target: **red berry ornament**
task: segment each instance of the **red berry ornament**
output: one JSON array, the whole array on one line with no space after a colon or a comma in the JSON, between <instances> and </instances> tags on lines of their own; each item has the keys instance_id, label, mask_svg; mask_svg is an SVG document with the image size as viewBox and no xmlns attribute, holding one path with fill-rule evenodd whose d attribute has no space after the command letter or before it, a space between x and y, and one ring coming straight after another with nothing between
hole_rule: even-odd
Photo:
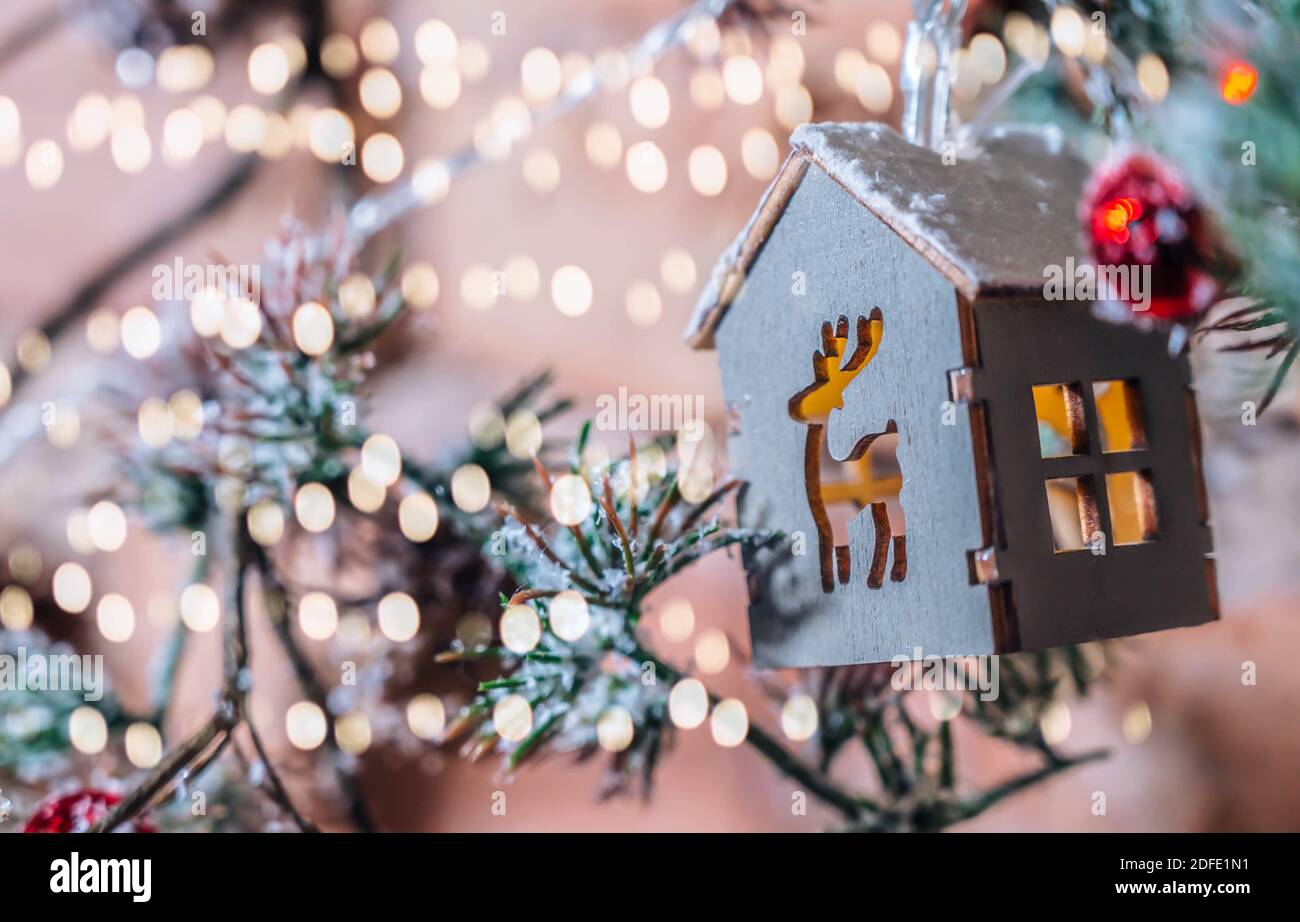
<instances>
[{"instance_id":1,"label":"red berry ornament","mask_svg":"<svg viewBox=\"0 0 1300 922\"><path fill-rule=\"evenodd\" d=\"M120 795L97 789L84 789L43 802L24 827L24 833L62 833L85 832L93 825L106 817L114 805L120 801ZM143 833L158 832L157 828L147 820L137 819L130 825L133 831Z\"/></svg>"},{"instance_id":2,"label":"red berry ornament","mask_svg":"<svg viewBox=\"0 0 1300 922\"><path fill-rule=\"evenodd\" d=\"M1205 214L1173 170L1148 153L1132 153L1099 168L1086 187L1079 212L1092 261L1100 266L1150 267L1150 291L1134 290L1132 284L1125 300L1134 314L1181 322L1197 316L1215 301L1220 289L1209 270L1215 251Z\"/></svg>"}]
</instances>

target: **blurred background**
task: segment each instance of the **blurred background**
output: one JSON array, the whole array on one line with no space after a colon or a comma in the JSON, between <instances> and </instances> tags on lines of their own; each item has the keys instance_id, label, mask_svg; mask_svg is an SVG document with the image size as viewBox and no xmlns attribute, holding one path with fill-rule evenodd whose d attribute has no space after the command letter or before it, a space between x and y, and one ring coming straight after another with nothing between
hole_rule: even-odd
<instances>
[{"instance_id":1,"label":"blurred background","mask_svg":"<svg viewBox=\"0 0 1300 922\"><path fill-rule=\"evenodd\" d=\"M122 548L106 554L85 533L86 508L115 487L114 446L137 432L96 399L151 373L136 359L123 313L146 304L165 329L188 324L186 305L154 303L151 272L158 263L256 263L287 212L319 224L363 194L398 184L422 162L472 147L486 117L554 98L560 75L620 65L609 56L685 6L678 0L346 0L276 3L25 0L0 6L0 191L5 229L0 254L0 358L10 371L0 423L0 585L18 587L1 607L10 641L32 628L105 658L113 690L129 712L149 708L152 661L177 620L177 596L189 579L190 547L131 520ZM634 73L452 181L444 199L404 216L371 245L425 266L418 313L397 340L381 342L366 417L415 456L432 457L467 434L472 409L544 366L576 408L547 428L547 440L570 436L604 393L701 394L709 425L725 432L715 355L686 348L680 334L715 260L743 225L788 150L788 133L801 121L899 121L898 68L910 4L831 0L807 4L807 34L792 35L790 11L778 10L773 25L703 28L646 73ZM1106 674L1089 695L1052 711L1049 734L1069 750L1111 747L1111 758L1077 767L1000 804L959 829L1082 831L1300 829L1300 671L1300 398L1289 384L1259 424L1243 425L1241 400L1258 396L1268 378L1251 357L1195 348L1223 620L1208 626L1125 640L1105 647ZM599 764L553 757L506 779L497 759L468 763L404 726L401 701L372 713L375 741L354 758L379 828L394 830L816 831L834 819L814 805L807 816L790 815L791 784L748 748L720 748L704 730L681 733L650 797L599 798ZM651 597L649 627L665 658L698 665L698 644L725 636L726 657L710 659L711 687L746 700L753 722L775 725L779 711L748 679L745 581L738 557L719 553ZM290 785L307 802L319 797L321 825L344 829L318 765L290 741L283 714L296 697L291 671L261 626L253 628L254 716ZM47 793L80 784L111 786L133 771L119 741L75 747L36 764L0 763L0 789L21 818ZM973 4L967 29L998 38L998 50L966 55L954 89L958 112L973 113L1021 57L1005 27L1006 6ZM188 643L166 722L169 741L205 720L220 673L220 631L200 631ZM69 560L89 572L95 597L120 593L136 614L110 641L90 610L72 615L50 601L53 572ZM961 781L981 785L1023 767L1023 754L958 729ZM580 268L592 297L557 307L550 279L563 266ZM194 52L160 53L192 25L189 8L207 13L207 36ZM322 667L348 657L355 636L307 642ZM353 138L362 153L348 166L323 141L333 129ZM33 424L33 410L51 401L77 409L52 428ZM850 751L833 771L852 784L867 762ZM504 817L490 810L495 790L509 793ZM416 31L430 18L446 23L447 34ZM1106 792L1106 815L1093 812L1096 791Z\"/></svg>"}]
</instances>

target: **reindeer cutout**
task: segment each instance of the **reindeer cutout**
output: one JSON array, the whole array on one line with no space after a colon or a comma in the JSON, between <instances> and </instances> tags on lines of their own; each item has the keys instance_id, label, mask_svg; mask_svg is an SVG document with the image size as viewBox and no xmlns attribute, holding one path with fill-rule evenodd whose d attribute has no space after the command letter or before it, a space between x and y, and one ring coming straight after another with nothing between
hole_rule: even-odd
<instances>
[{"instance_id":1,"label":"reindeer cutout","mask_svg":"<svg viewBox=\"0 0 1300 922\"><path fill-rule=\"evenodd\" d=\"M898 495L902 476L877 478L867 452L879 437L898 432L895 419L886 420L880 429L859 437L845 457L836 457L829 447L825 429L844 407L844 392L849 383L870 364L881 344L884 317L877 307L868 317L857 316L854 327L855 349L840 361L847 350L850 330L848 317L842 315L834 325L824 322L821 333L822 349L813 355L813 382L789 400L790 417L807 425L805 445L805 479L809 507L817 529L822 591L832 592L836 581L846 585L851 577L851 557L847 537L847 522L840 523L846 540L840 541L828 510L838 506L849 505L856 515L869 506L875 533L875 543L866 581L870 588L882 588L891 546L894 552L890 580L901 583L906 577L905 534L894 534L885 498ZM847 469L848 477L831 481L823 476L823 454Z\"/></svg>"}]
</instances>

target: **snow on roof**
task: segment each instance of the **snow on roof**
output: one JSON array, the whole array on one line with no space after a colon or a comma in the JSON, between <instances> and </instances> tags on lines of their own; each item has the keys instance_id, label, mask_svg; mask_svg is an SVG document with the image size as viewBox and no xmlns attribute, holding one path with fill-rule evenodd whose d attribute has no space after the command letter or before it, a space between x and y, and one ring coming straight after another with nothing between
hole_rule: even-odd
<instances>
[{"instance_id":1,"label":"snow on roof","mask_svg":"<svg viewBox=\"0 0 1300 922\"><path fill-rule=\"evenodd\" d=\"M685 335L695 348L712 348L714 330L740 289L746 274L809 165L820 168L877 217L901 235L970 299L989 291L1020 291L1042 289L1044 267L1082 255L1076 206L1087 172L1085 164L1066 150L1060 131L1026 126L1006 126L987 133L976 148L958 151L954 162L946 163L939 153L909 143L890 127L876 123L823 123L801 125L791 137L792 151L745 228L721 257L703 291Z\"/></svg>"}]
</instances>

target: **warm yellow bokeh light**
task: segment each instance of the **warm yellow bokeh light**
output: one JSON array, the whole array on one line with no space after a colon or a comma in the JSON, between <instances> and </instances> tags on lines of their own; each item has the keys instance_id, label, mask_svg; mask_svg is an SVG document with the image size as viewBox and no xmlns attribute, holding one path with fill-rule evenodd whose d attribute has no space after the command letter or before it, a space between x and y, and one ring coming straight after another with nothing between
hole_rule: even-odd
<instances>
[{"instance_id":1,"label":"warm yellow bokeh light","mask_svg":"<svg viewBox=\"0 0 1300 922\"><path fill-rule=\"evenodd\" d=\"M273 546L280 540L284 532L285 522L284 512L278 503L270 499L261 499L249 508L246 515L246 522L250 535L256 543L265 547Z\"/></svg>"},{"instance_id":2,"label":"warm yellow bokeh light","mask_svg":"<svg viewBox=\"0 0 1300 922\"><path fill-rule=\"evenodd\" d=\"M158 85L168 92L179 93L195 91L206 85L214 72L214 58L208 48L198 44L181 44L165 48L158 56L155 75Z\"/></svg>"},{"instance_id":3,"label":"warm yellow bokeh light","mask_svg":"<svg viewBox=\"0 0 1300 922\"><path fill-rule=\"evenodd\" d=\"M579 316L587 312L593 302L593 288L590 278L583 269L575 265L565 265L554 271L551 280L551 294L554 305L565 316Z\"/></svg>"},{"instance_id":4,"label":"warm yellow bokeh light","mask_svg":"<svg viewBox=\"0 0 1300 922\"><path fill-rule=\"evenodd\" d=\"M688 48L695 57L703 59L715 57L721 49L721 34L717 22L712 16L702 15L692 19L685 26L686 43Z\"/></svg>"},{"instance_id":5,"label":"warm yellow bokeh light","mask_svg":"<svg viewBox=\"0 0 1300 922\"><path fill-rule=\"evenodd\" d=\"M402 103L402 91L400 83L391 71L382 67L372 67L363 74L358 87L358 93L363 109L375 119L388 119L400 110Z\"/></svg>"},{"instance_id":6,"label":"warm yellow bokeh light","mask_svg":"<svg viewBox=\"0 0 1300 922\"><path fill-rule=\"evenodd\" d=\"M1140 56L1136 64L1136 74L1139 85L1144 95L1153 102L1160 102L1167 96L1170 83L1168 72L1164 63L1160 57L1153 53L1147 52Z\"/></svg>"},{"instance_id":7,"label":"warm yellow bokeh light","mask_svg":"<svg viewBox=\"0 0 1300 922\"><path fill-rule=\"evenodd\" d=\"M290 743L297 749L308 751L318 748L325 740L328 727L325 713L319 706L312 702L304 700L293 703L287 710L285 716L286 734Z\"/></svg>"},{"instance_id":8,"label":"warm yellow bokeh light","mask_svg":"<svg viewBox=\"0 0 1300 922\"><path fill-rule=\"evenodd\" d=\"M725 633L717 629L709 629L700 633L696 641L694 652L696 664L701 672L711 675L719 673L725 670L730 660L730 651L729 642Z\"/></svg>"},{"instance_id":9,"label":"warm yellow bokeh light","mask_svg":"<svg viewBox=\"0 0 1300 922\"><path fill-rule=\"evenodd\" d=\"M284 49L275 43L264 43L255 47L249 56L247 69L249 82L253 90L263 95L274 95L284 88L290 78L290 61Z\"/></svg>"},{"instance_id":10,"label":"warm yellow bokeh light","mask_svg":"<svg viewBox=\"0 0 1300 922\"><path fill-rule=\"evenodd\" d=\"M747 173L754 178L765 181L771 179L776 173L780 165L780 155L777 143L771 133L762 128L752 128L743 135L741 149L742 163Z\"/></svg>"},{"instance_id":11,"label":"warm yellow bokeh light","mask_svg":"<svg viewBox=\"0 0 1300 922\"><path fill-rule=\"evenodd\" d=\"M801 693L789 697L782 707L781 722L782 729L787 738L796 742L806 741L816 733L819 722L819 715L816 702L810 695Z\"/></svg>"},{"instance_id":12,"label":"warm yellow bokeh light","mask_svg":"<svg viewBox=\"0 0 1300 922\"><path fill-rule=\"evenodd\" d=\"M703 145L696 148L691 152L688 164L689 177L692 186L699 194L710 197L720 194L726 186L728 170L726 160L721 151L711 145Z\"/></svg>"},{"instance_id":13,"label":"warm yellow bokeh light","mask_svg":"<svg viewBox=\"0 0 1300 922\"><path fill-rule=\"evenodd\" d=\"M128 727L124 735L124 744L127 757L131 764L140 769L149 769L158 764L162 757L163 743L160 733L153 725L143 722L135 722Z\"/></svg>"},{"instance_id":14,"label":"warm yellow bokeh light","mask_svg":"<svg viewBox=\"0 0 1300 922\"><path fill-rule=\"evenodd\" d=\"M531 104L538 105L548 103L558 95L562 86L563 75L560 61L553 51L547 48L540 47L529 50L523 57L520 66L521 88L524 96Z\"/></svg>"},{"instance_id":15,"label":"warm yellow bokeh light","mask_svg":"<svg viewBox=\"0 0 1300 922\"><path fill-rule=\"evenodd\" d=\"M411 179L413 193L426 205L435 203L445 198L449 190L451 177L446 164L440 160L424 159L416 163Z\"/></svg>"},{"instance_id":16,"label":"warm yellow bokeh light","mask_svg":"<svg viewBox=\"0 0 1300 922\"><path fill-rule=\"evenodd\" d=\"M368 178L377 183L389 183L396 179L402 172L404 165L404 153L400 141L393 135L381 132L370 136L363 145L361 153L362 168Z\"/></svg>"},{"instance_id":17,"label":"warm yellow bokeh light","mask_svg":"<svg viewBox=\"0 0 1300 922\"><path fill-rule=\"evenodd\" d=\"M127 310L121 318L120 331L124 349L131 357L142 360L150 357L156 353L161 344L162 330L156 315L148 307L136 306Z\"/></svg>"},{"instance_id":18,"label":"warm yellow bokeh light","mask_svg":"<svg viewBox=\"0 0 1300 922\"><path fill-rule=\"evenodd\" d=\"M91 541L97 550L111 552L118 550L125 541L127 533L127 522L122 509L110 500L101 500L90 508L87 521Z\"/></svg>"},{"instance_id":19,"label":"warm yellow bokeh light","mask_svg":"<svg viewBox=\"0 0 1300 922\"><path fill-rule=\"evenodd\" d=\"M500 636L504 646L513 652L521 655L529 652L537 646L541 637L541 623L536 611L529 605L512 605L500 617L499 628Z\"/></svg>"},{"instance_id":20,"label":"warm yellow bokeh light","mask_svg":"<svg viewBox=\"0 0 1300 922\"><path fill-rule=\"evenodd\" d=\"M170 166L179 166L188 163L199 151L203 142L203 126L200 118L193 110L185 108L175 110L168 115L163 125L163 151L164 161Z\"/></svg>"},{"instance_id":21,"label":"warm yellow bokeh light","mask_svg":"<svg viewBox=\"0 0 1300 922\"><path fill-rule=\"evenodd\" d=\"M504 268L506 293L515 300L526 301L535 297L540 289L541 279L540 271L535 261L526 255L521 254L510 257Z\"/></svg>"},{"instance_id":22,"label":"warm yellow bokeh light","mask_svg":"<svg viewBox=\"0 0 1300 922\"><path fill-rule=\"evenodd\" d=\"M309 124L308 141L312 153L319 159L328 163L338 163L355 144L355 136L352 121L345 113L333 108L322 108L314 113Z\"/></svg>"},{"instance_id":23,"label":"warm yellow bokeh light","mask_svg":"<svg viewBox=\"0 0 1300 922\"><path fill-rule=\"evenodd\" d=\"M422 98L432 108L442 110L447 109L454 105L460 97L462 87L461 74L451 65L435 65L424 68L420 77L420 90Z\"/></svg>"},{"instance_id":24,"label":"warm yellow bokeh light","mask_svg":"<svg viewBox=\"0 0 1300 922\"><path fill-rule=\"evenodd\" d=\"M179 605L180 617L188 629L197 633L205 633L215 628L220 620L221 610L219 597L213 588L203 583L195 583L186 587L181 593Z\"/></svg>"},{"instance_id":25,"label":"warm yellow bokeh light","mask_svg":"<svg viewBox=\"0 0 1300 922\"><path fill-rule=\"evenodd\" d=\"M669 717L675 726L682 729L693 729L699 727L707 718L709 710L709 700L706 688L698 679L688 678L680 681L672 688L669 697Z\"/></svg>"},{"instance_id":26,"label":"warm yellow bokeh light","mask_svg":"<svg viewBox=\"0 0 1300 922\"><path fill-rule=\"evenodd\" d=\"M148 447L159 449L166 446L171 440L173 435L173 420L165 402L158 398L153 397L143 400L137 412L137 427L140 438Z\"/></svg>"},{"instance_id":27,"label":"warm yellow bokeh light","mask_svg":"<svg viewBox=\"0 0 1300 922\"><path fill-rule=\"evenodd\" d=\"M512 456L523 459L531 458L540 450L543 442L543 433L540 420L531 409L525 407L514 411L505 422L504 436L507 450Z\"/></svg>"},{"instance_id":28,"label":"warm yellow bokeh light","mask_svg":"<svg viewBox=\"0 0 1300 922\"><path fill-rule=\"evenodd\" d=\"M349 35L341 33L332 33L325 38L320 48L320 58L322 67L328 75L336 79L344 79L354 71L359 62L359 55L355 44Z\"/></svg>"},{"instance_id":29,"label":"warm yellow bokeh light","mask_svg":"<svg viewBox=\"0 0 1300 922\"><path fill-rule=\"evenodd\" d=\"M590 514L593 507L593 501L590 487L582 477L575 474L565 474L554 482L550 495L550 505L552 513L558 522L567 526L576 526L585 520Z\"/></svg>"},{"instance_id":30,"label":"warm yellow bokeh light","mask_svg":"<svg viewBox=\"0 0 1300 922\"><path fill-rule=\"evenodd\" d=\"M35 141L28 149L25 160L26 177L30 185L35 189L46 189L56 184L62 175L64 167L64 159L62 151L57 143L49 138Z\"/></svg>"},{"instance_id":31,"label":"warm yellow bokeh light","mask_svg":"<svg viewBox=\"0 0 1300 922\"><path fill-rule=\"evenodd\" d=\"M425 65L436 64L451 65L456 64L459 44L456 34L446 23L439 20L427 20L417 27L414 39L417 56Z\"/></svg>"},{"instance_id":32,"label":"warm yellow bokeh light","mask_svg":"<svg viewBox=\"0 0 1300 922\"><path fill-rule=\"evenodd\" d=\"M80 752L91 755L97 754L105 748L108 738L107 722L102 714L92 707L83 705L77 708L69 715L68 730L69 742Z\"/></svg>"},{"instance_id":33,"label":"warm yellow bokeh light","mask_svg":"<svg viewBox=\"0 0 1300 922\"><path fill-rule=\"evenodd\" d=\"M467 513L476 513L485 508L490 500L491 490L489 476L483 468L476 464L466 464L458 468L453 474L451 482L451 490L453 501L458 508Z\"/></svg>"},{"instance_id":34,"label":"warm yellow bokeh light","mask_svg":"<svg viewBox=\"0 0 1300 922\"><path fill-rule=\"evenodd\" d=\"M369 277L361 273L352 273L339 284L338 291L339 306L347 317L354 319L364 318L374 312L377 294L373 283Z\"/></svg>"},{"instance_id":35,"label":"warm yellow bokeh light","mask_svg":"<svg viewBox=\"0 0 1300 922\"><path fill-rule=\"evenodd\" d=\"M371 725L367 716L360 712L343 715L336 720L334 729L336 741L340 750L351 755L360 755L370 748L373 738Z\"/></svg>"},{"instance_id":36,"label":"warm yellow bokeh light","mask_svg":"<svg viewBox=\"0 0 1300 922\"><path fill-rule=\"evenodd\" d=\"M21 334L15 348L16 356L19 367L31 374L38 374L47 366L52 356L52 346L49 339L44 332L38 329L30 329Z\"/></svg>"},{"instance_id":37,"label":"warm yellow bokeh light","mask_svg":"<svg viewBox=\"0 0 1300 922\"><path fill-rule=\"evenodd\" d=\"M214 142L224 137L227 112L225 104L218 98L209 94L205 94L190 101L189 107L200 119L203 128L204 142Z\"/></svg>"},{"instance_id":38,"label":"warm yellow bokeh light","mask_svg":"<svg viewBox=\"0 0 1300 922\"><path fill-rule=\"evenodd\" d=\"M788 130L792 130L799 125L813 120L813 99L811 93L805 86L795 84L781 87L776 94L774 104L775 115L778 123Z\"/></svg>"},{"instance_id":39,"label":"warm yellow bokeh light","mask_svg":"<svg viewBox=\"0 0 1300 922\"><path fill-rule=\"evenodd\" d=\"M57 567L53 575L52 589L55 602L64 611L75 614L83 612L88 608L92 597L92 582L88 572L83 566L74 562L66 562Z\"/></svg>"},{"instance_id":40,"label":"warm yellow bokeh light","mask_svg":"<svg viewBox=\"0 0 1300 922\"><path fill-rule=\"evenodd\" d=\"M190 305L189 317L193 328L198 335L208 338L218 335L225 315L225 299L221 292L209 288L193 300Z\"/></svg>"},{"instance_id":41,"label":"warm yellow bokeh light","mask_svg":"<svg viewBox=\"0 0 1300 922\"><path fill-rule=\"evenodd\" d=\"M311 356L319 356L328 352L334 341L334 322L327 308L317 302L306 302L296 309L292 318L292 331L296 345L305 354Z\"/></svg>"},{"instance_id":42,"label":"warm yellow bokeh light","mask_svg":"<svg viewBox=\"0 0 1300 922\"><path fill-rule=\"evenodd\" d=\"M174 436L180 441L191 441L201 434L204 423L204 410L201 398L194 391L183 389L176 392L169 398L167 406L172 419Z\"/></svg>"},{"instance_id":43,"label":"warm yellow bokeh light","mask_svg":"<svg viewBox=\"0 0 1300 922\"><path fill-rule=\"evenodd\" d=\"M661 128L668 121L671 110L670 98L666 86L658 79L652 76L643 76L634 81L629 90L629 102L634 119L643 127L651 129Z\"/></svg>"},{"instance_id":44,"label":"warm yellow bokeh light","mask_svg":"<svg viewBox=\"0 0 1300 922\"><path fill-rule=\"evenodd\" d=\"M97 549L91 537L89 522L89 510L85 508L74 509L68 516L65 531L68 544L77 554L93 554Z\"/></svg>"},{"instance_id":45,"label":"warm yellow bokeh light","mask_svg":"<svg viewBox=\"0 0 1300 922\"><path fill-rule=\"evenodd\" d=\"M98 628L102 636L110 642L119 643L129 640L135 630L135 614L131 603L122 595L115 593L108 593L101 598L96 609L96 619Z\"/></svg>"},{"instance_id":46,"label":"warm yellow bokeh light","mask_svg":"<svg viewBox=\"0 0 1300 922\"><path fill-rule=\"evenodd\" d=\"M1152 715L1150 709L1146 702L1140 701L1127 708L1123 716L1122 725L1123 735L1128 743L1135 745L1145 742L1149 737L1153 728Z\"/></svg>"},{"instance_id":47,"label":"warm yellow bokeh light","mask_svg":"<svg viewBox=\"0 0 1300 922\"><path fill-rule=\"evenodd\" d=\"M711 729L714 741L720 746L727 748L738 746L743 743L748 734L749 724L746 708L740 700L732 698L720 701L712 712Z\"/></svg>"},{"instance_id":48,"label":"warm yellow bokeh light","mask_svg":"<svg viewBox=\"0 0 1300 922\"><path fill-rule=\"evenodd\" d=\"M373 18L365 22L359 34L359 44L363 55L370 61L381 64L388 64L395 60L400 52L400 37L398 31L392 22L382 18Z\"/></svg>"},{"instance_id":49,"label":"warm yellow bokeh light","mask_svg":"<svg viewBox=\"0 0 1300 922\"><path fill-rule=\"evenodd\" d=\"M428 493L418 492L406 496L399 505L399 526L404 536L412 542L421 543L429 541L435 534L439 525L439 511L435 501Z\"/></svg>"},{"instance_id":50,"label":"warm yellow bokeh light","mask_svg":"<svg viewBox=\"0 0 1300 922\"><path fill-rule=\"evenodd\" d=\"M891 108L893 100L893 87L888 73L879 64L868 63L858 72L854 87L854 91L861 105L873 114L884 114Z\"/></svg>"},{"instance_id":51,"label":"warm yellow bokeh light","mask_svg":"<svg viewBox=\"0 0 1300 922\"><path fill-rule=\"evenodd\" d=\"M256 105L242 104L231 110L226 119L224 132L226 144L234 151L241 153L256 151L263 143L266 135L267 113Z\"/></svg>"},{"instance_id":52,"label":"warm yellow bokeh light","mask_svg":"<svg viewBox=\"0 0 1300 922\"><path fill-rule=\"evenodd\" d=\"M629 318L637 327L648 328L654 326L662 315L662 300L656 287L650 282L643 280L635 280L628 287L625 302L625 307Z\"/></svg>"},{"instance_id":53,"label":"warm yellow bokeh light","mask_svg":"<svg viewBox=\"0 0 1300 922\"><path fill-rule=\"evenodd\" d=\"M984 84L995 84L1001 80L1005 74L1007 63L1005 48L1000 40L992 33L982 32L973 37L968 48L967 62Z\"/></svg>"},{"instance_id":54,"label":"warm yellow bokeh light","mask_svg":"<svg viewBox=\"0 0 1300 922\"><path fill-rule=\"evenodd\" d=\"M667 183L668 173L667 160L662 150L651 141L642 141L630 146L626 153L626 168L628 177L634 188L642 192L651 193L662 190Z\"/></svg>"},{"instance_id":55,"label":"warm yellow bokeh light","mask_svg":"<svg viewBox=\"0 0 1300 922\"><path fill-rule=\"evenodd\" d=\"M372 513L378 511L383 505L386 495L386 487L367 476L363 469L358 465L349 474L347 482L349 502L359 511L365 513Z\"/></svg>"},{"instance_id":56,"label":"warm yellow bokeh light","mask_svg":"<svg viewBox=\"0 0 1300 922\"><path fill-rule=\"evenodd\" d=\"M298 623L303 634L311 640L324 641L333 637L338 627L339 617L335 601L327 594L316 590L303 595L298 604Z\"/></svg>"},{"instance_id":57,"label":"warm yellow bokeh light","mask_svg":"<svg viewBox=\"0 0 1300 922\"><path fill-rule=\"evenodd\" d=\"M761 98L763 90L763 76L761 68L753 58L744 55L728 58L723 67L723 83L728 97L735 103L742 105L751 105Z\"/></svg>"},{"instance_id":58,"label":"warm yellow bokeh light","mask_svg":"<svg viewBox=\"0 0 1300 922\"><path fill-rule=\"evenodd\" d=\"M1067 704L1063 701L1052 701L1044 709L1039 720L1040 728L1044 741L1051 745L1058 745L1064 743L1069 736L1072 728L1071 714Z\"/></svg>"},{"instance_id":59,"label":"warm yellow bokeh light","mask_svg":"<svg viewBox=\"0 0 1300 922\"><path fill-rule=\"evenodd\" d=\"M903 47L902 38L896 26L889 22L883 21L876 21L869 26L866 33L866 47L869 54L878 62L885 65L892 65L900 59Z\"/></svg>"},{"instance_id":60,"label":"warm yellow bokeh light","mask_svg":"<svg viewBox=\"0 0 1300 922\"><path fill-rule=\"evenodd\" d=\"M428 693L420 693L411 698L406 707L406 718L408 727L417 738L426 741L437 741L446 727L446 710L442 701L435 695Z\"/></svg>"},{"instance_id":61,"label":"warm yellow bokeh light","mask_svg":"<svg viewBox=\"0 0 1300 922\"><path fill-rule=\"evenodd\" d=\"M408 265L402 275L400 285L404 301L415 310L424 310L433 306L437 301L440 291L440 283L435 269L428 262L415 262Z\"/></svg>"},{"instance_id":62,"label":"warm yellow bokeh light","mask_svg":"<svg viewBox=\"0 0 1300 922\"><path fill-rule=\"evenodd\" d=\"M666 602L659 615L660 630L665 640L674 643L686 642L692 635L695 628L695 617L692 604L684 597L675 597Z\"/></svg>"},{"instance_id":63,"label":"warm yellow bokeh light","mask_svg":"<svg viewBox=\"0 0 1300 922\"><path fill-rule=\"evenodd\" d=\"M263 323L261 311L257 304L245 298L234 298L224 302L219 334L224 344L232 349L243 349L255 344L261 335Z\"/></svg>"},{"instance_id":64,"label":"warm yellow bokeh light","mask_svg":"<svg viewBox=\"0 0 1300 922\"><path fill-rule=\"evenodd\" d=\"M28 630L34 619L34 604L29 592L21 586L9 585L0 590L0 626L9 631L19 632Z\"/></svg>"},{"instance_id":65,"label":"warm yellow bokeh light","mask_svg":"<svg viewBox=\"0 0 1300 922\"><path fill-rule=\"evenodd\" d=\"M402 459L399 446L393 438L385 434L374 434L367 438L361 447L361 466L367 477L386 487L396 483L401 476L402 470Z\"/></svg>"},{"instance_id":66,"label":"warm yellow bokeh light","mask_svg":"<svg viewBox=\"0 0 1300 922\"><path fill-rule=\"evenodd\" d=\"M296 518L302 527L309 532L318 533L324 532L332 525L335 515L335 501L328 488L319 483L308 483L298 489L294 498L294 506Z\"/></svg>"},{"instance_id":67,"label":"warm yellow bokeh light","mask_svg":"<svg viewBox=\"0 0 1300 922\"><path fill-rule=\"evenodd\" d=\"M517 742L525 738L531 732L533 721L532 707L522 695L512 694L504 697L495 704L493 710L493 724L498 736L509 742Z\"/></svg>"},{"instance_id":68,"label":"warm yellow bokeh light","mask_svg":"<svg viewBox=\"0 0 1300 922\"><path fill-rule=\"evenodd\" d=\"M596 728L598 744L607 752L621 752L630 746L634 737L634 726L630 713L623 707L615 706L605 710L598 719Z\"/></svg>"},{"instance_id":69,"label":"warm yellow bokeh light","mask_svg":"<svg viewBox=\"0 0 1300 922\"><path fill-rule=\"evenodd\" d=\"M378 605L378 623L381 631L385 637L394 642L406 642L416 636L420 625L420 616L418 606L411 596L402 592L392 592L382 598Z\"/></svg>"},{"instance_id":70,"label":"warm yellow bokeh light","mask_svg":"<svg viewBox=\"0 0 1300 922\"><path fill-rule=\"evenodd\" d=\"M572 590L564 590L556 595L550 602L548 613L548 621L551 632L557 637L568 642L575 642L585 634L590 625L590 616L588 603L580 594Z\"/></svg>"},{"instance_id":71,"label":"warm yellow bokeh light","mask_svg":"<svg viewBox=\"0 0 1300 922\"><path fill-rule=\"evenodd\" d=\"M75 150L83 152L91 150L100 145L108 137L112 127L112 107L107 97L100 93L87 93L79 99L70 116L67 125L67 134L70 146Z\"/></svg>"},{"instance_id":72,"label":"warm yellow bokeh light","mask_svg":"<svg viewBox=\"0 0 1300 922\"><path fill-rule=\"evenodd\" d=\"M1050 26L1050 33L1053 41L1066 57L1077 57L1083 53L1086 42L1084 21L1078 10L1071 6L1062 5L1056 7L1052 14Z\"/></svg>"}]
</instances>

